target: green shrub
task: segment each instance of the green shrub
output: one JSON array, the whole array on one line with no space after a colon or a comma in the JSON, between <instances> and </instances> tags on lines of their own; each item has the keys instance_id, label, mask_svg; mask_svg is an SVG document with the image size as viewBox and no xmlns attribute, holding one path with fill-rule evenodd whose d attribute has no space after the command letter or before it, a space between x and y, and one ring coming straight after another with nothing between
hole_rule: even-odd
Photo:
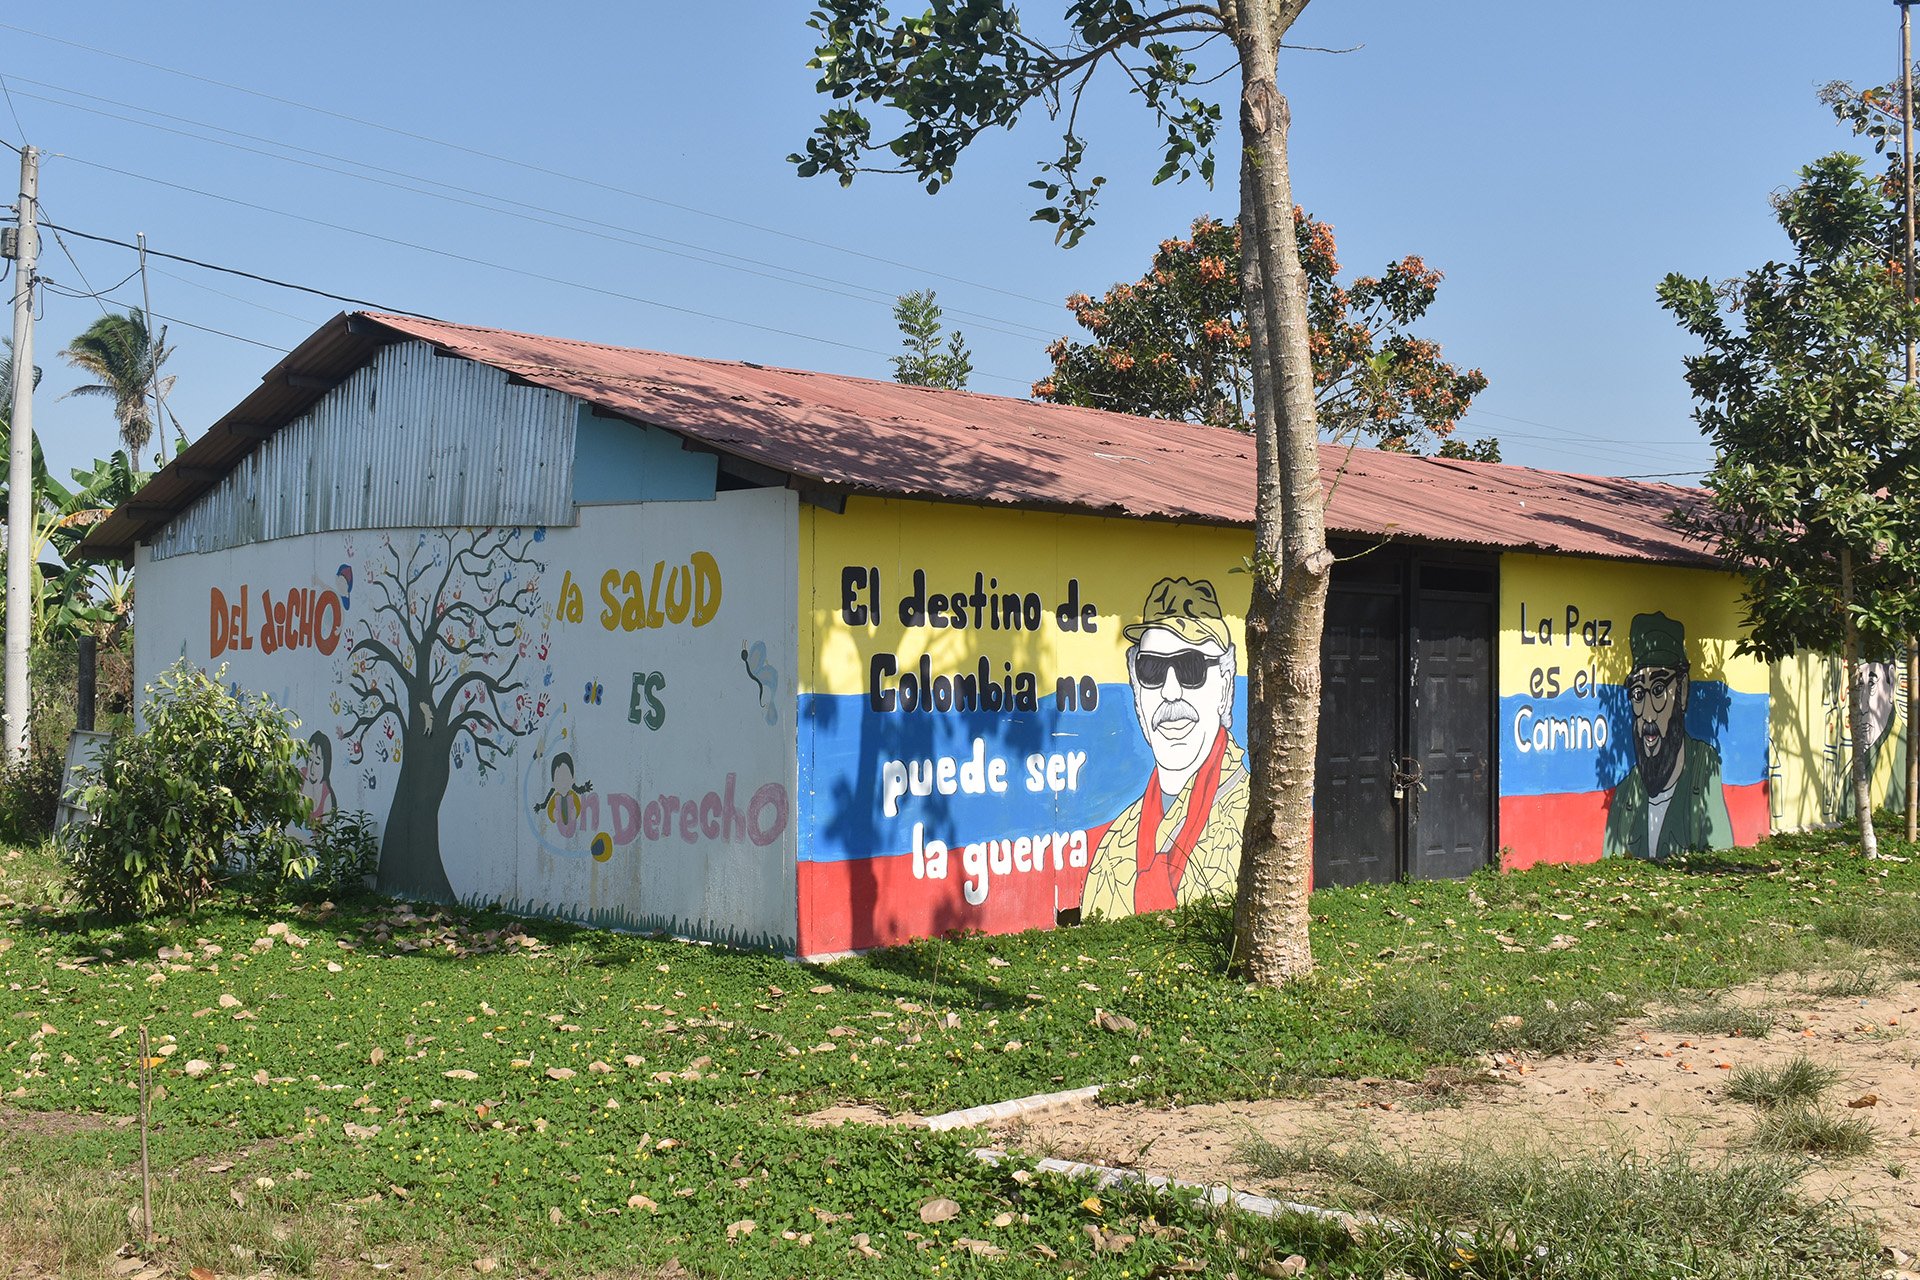
<instances>
[{"instance_id":1,"label":"green shrub","mask_svg":"<svg viewBox=\"0 0 1920 1280\"><path fill-rule=\"evenodd\" d=\"M301 793L300 750L286 713L263 696L235 697L203 672L183 661L166 670L148 690L144 731L114 737L102 751L98 768L87 773L80 797L91 818L68 832L65 848L79 898L86 905L120 917L196 908L233 871L250 871L282 882L310 871L314 857L288 827L305 821L309 808Z\"/></svg>"},{"instance_id":2,"label":"green shrub","mask_svg":"<svg viewBox=\"0 0 1920 1280\"><path fill-rule=\"evenodd\" d=\"M296 888L303 896L321 896L336 898L366 891L366 878L378 871L380 847L371 816L363 811L336 811L313 823L309 851L313 864L312 870L299 879Z\"/></svg>"},{"instance_id":3,"label":"green shrub","mask_svg":"<svg viewBox=\"0 0 1920 1280\"><path fill-rule=\"evenodd\" d=\"M40 750L36 742L25 757L15 764L0 766L0 837L25 842L39 841L53 830L64 776L64 765L61 756Z\"/></svg>"},{"instance_id":4,"label":"green shrub","mask_svg":"<svg viewBox=\"0 0 1920 1280\"><path fill-rule=\"evenodd\" d=\"M52 833L64 782L64 766L69 739L76 726L78 659L75 641L69 639L34 645L29 660L31 708L26 756L19 763L0 767L0 837L27 843L37 841ZM99 727L110 728L127 721L125 693L118 687L125 683L129 659L124 638L100 645L96 705Z\"/></svg>"}]
</instances>

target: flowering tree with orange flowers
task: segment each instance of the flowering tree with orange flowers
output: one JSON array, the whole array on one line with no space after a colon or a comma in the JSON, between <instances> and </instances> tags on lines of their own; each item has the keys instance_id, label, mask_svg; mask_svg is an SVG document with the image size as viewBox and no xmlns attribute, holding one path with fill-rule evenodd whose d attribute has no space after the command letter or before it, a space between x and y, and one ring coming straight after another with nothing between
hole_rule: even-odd
<instances>
[{"instance_id":1,"label":"flowering tree with orange flowers","mask_svg":"<svg viewBox=\"0 0 1920 1280\"><path fill-rule=\"evenodd\" d=\"M1193 222L1190 238L1162 240L1149 271L1136 282L1116 284L1099 300L1077 293L1066 304L1092 341L1056 340L1048 349L1054 371L1032 390L1042 400L1250 430L1252 405L1249 335L1242 308L1239 228L1204 215ZM1487 380L1478 368L1463 371L1442 359L1439 345L1406 332L1431 306L1442 276L1416 256L1407 256L1380 273L1341 285L1333 229L1295 207L1295 231L1308 288L1311 356L1320 430L1329 436L1365 435L1388 449L1416 450L1431 439L1450 455L1499 457L1493 441L1463 447L1447 438Z\"/></svg>"}]
</instances>

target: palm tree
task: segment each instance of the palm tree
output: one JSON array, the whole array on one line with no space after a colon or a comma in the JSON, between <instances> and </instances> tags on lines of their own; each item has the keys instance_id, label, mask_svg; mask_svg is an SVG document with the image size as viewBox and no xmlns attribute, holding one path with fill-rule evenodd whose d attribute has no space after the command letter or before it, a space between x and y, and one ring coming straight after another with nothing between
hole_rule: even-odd
<instances>
[{"instance_id":1,"label":"palm tree","mask_svg":"<svg viewBox=\"0 0 1920 1280\"><path fill-rule=\"evenodd\" d=\"M149 400L157 385L163 397L174 381L173 376L159 377L159 370L173 350L164 344L164 328L158 341L151 338L144 313L136 307L123 315L103 315L59 354L70 363L95 376L100 381L74 388L68 395L111 395L122 439L131 457L137 457L155 433Z\"/></svg>"}]
</instances>

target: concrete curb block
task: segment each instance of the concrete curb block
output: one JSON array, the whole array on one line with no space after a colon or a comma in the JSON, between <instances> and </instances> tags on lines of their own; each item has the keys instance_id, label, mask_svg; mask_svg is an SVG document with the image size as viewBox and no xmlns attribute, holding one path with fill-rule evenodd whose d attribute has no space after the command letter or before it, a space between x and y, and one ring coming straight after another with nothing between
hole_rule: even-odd
<instances>
[{"instance_id":1,"label":"concrete curb block","mask_svg":"<svg viewBox=\"0 0 1920 1280\"><path fill-rule=\"evenodd\" d=\"M1056 1173L1069 1178L1093 1178L1097 1189L1124 1183L1142 1185L1160 1190L1180 1189L1201 1192L1209 1203L1216 1206L1231 1206L1244 1212L1268 1218L1289 1214L1300 1214L1336 1223L1351 1232L1381 1224L1371 1215L1362 1215L1238 1192L1228 1186L1180 1180L1102 1165L1045 1158L1034 1163L1036 1171ZM1008 1159L1006 1152L996 1149L973 1149L972 1156L997 1167Z\"/></svg>"},{"instance_id":2,"label":"concrete curb block","mask_svg":"<svg viewBox=\"0 0 1920 1280\"><path fill-rule=\"evenodd\" d=\"M1086 1087L1046 1094L1038 1094L941 1114L925 1118L919 1123L933 1133L958 1128L980 1126L1058 1107L1091 1100L1099 1096L1103 1086L1092 1085Z\"/></svg>"}]
</instances>

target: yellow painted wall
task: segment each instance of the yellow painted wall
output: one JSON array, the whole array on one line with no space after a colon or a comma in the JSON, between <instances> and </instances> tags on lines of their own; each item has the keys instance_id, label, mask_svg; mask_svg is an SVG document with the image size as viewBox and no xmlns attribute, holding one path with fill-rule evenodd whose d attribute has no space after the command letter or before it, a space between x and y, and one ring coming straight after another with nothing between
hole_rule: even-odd
<instances>
[{"instance_id":1,"label":"yellow painted wall","mask_svg":"<svg viewBox=\"0 0 1920 1280\"><path fill-rule=\"evenodd\" d=\"M1115 914L1160 906L1163 888L1194 897L1234 887L1246 800L1244 616L1252 579L1241 570L1252 543L1247 531L948 504L853 498L842 515L804 506L800 521L798 760L800 933L802 954L829 954L966 928L998 932L1052 925L1061 911L1081 908ZM1235 659L1223 661L1218 647L1167 626L1150 642L1217 656L1209 664L1185 667L1201 684L1181 686L1176 668L1145 694L1129 683L1127 626L1142 622L1150 594L1169 578L1210 583ZM942 626L902 619L902 598L975 593L1035 598L1033 625ZM983 661L993 682L1025 676L1026 705L958 706L962 677L984 696ZM1142 729L1139 707L1176 713L1176 698L1196 715L1171 715L1151 734ZM921 706L922 683L955 697L946 708ZM1172 799L1161 802L1161 759L1173 770ZM1069 626L1061 607L1077 600Z\"/></svg>"},{"instance_id":2,"label":"yellow painted wall","mask_svg":"<svg viewBox=\"0 0 1920 1280\"><path fill-rule=\"evenodd\" d=\"M1236 643L1241 642L1251 578L1238 570L1251 550L1251 535L1243 530L911 501L851 498L843 515L803 505L800 530L801 693L856 694L866 689L869 658L878 650L897 652L903 666L929 653L936 671L960 671L984 652L1020 667L1056 674L1090 674L1103 683L1127 681L1120 626L1137 619L1147 590L1160 578L1175 573L1213 581ZM1049 612L1039 633L903 627L894 606L911 587L914 569L927 570L929 591L970 590L976 571L998 578L1001 591L1039 592ZM840 622L842 570L847 565L879 567L884 583L883 615L877 627L852 628ZM1063 635L1051 616L1071 579L1079 580L1081 600L1098 606L1099 631Z\"/></svg>"},{"instance_id":3,"label":"yellow painted wall","mask_svg":"<svg viewBox=\"0 0 1920 1280\"><path fill-rule=\"evenodd\" d=\"M1827 655L1802 654L1772 667L1771 734L1775 747L1772 775L1772 814L1775 830L1798 830L1850 819L1854 810L1848 763L1853 742L1848 728L1844 681L1839 660ZM1905 714L1906 694L1903 662L1881 664L1873 674L1877 680L1889 680L1896 693L1889 715L1878 721L1887 727L1872 747L1872 797L1876 807L1904 805Z\"/></svg>"},{"instance_id":4,"label":"yellow painted wall","mask_svg":"<svg viewBox=\"0 0 1920 1280\"><path fill-rule=\"evenodd\" d=\"M1526 692L1532 670L1541 664L1561 666L1565 675L1578 668L1590 668L1601 683L1618 684L1625 680L1631 661L1627 638L1633 616L1658 610L1683 623L1693 679L1722 682L1742 693L1766 694L1770 688L1766 665L1754 657L1735 655L1734 648L1743 631L1739 602L1739 580L1735 575L1708 570L1536 555L1508 554L1501 559L1500 680L1502 695ZM1588 645L1584 633L1587 623L1609 620L1611 645ZM1566 636L1569 606L1577 610L1574 637ZM1541 644L1541 624L1548 624L1550 644Z\"/></svg>"}]
</instances>

